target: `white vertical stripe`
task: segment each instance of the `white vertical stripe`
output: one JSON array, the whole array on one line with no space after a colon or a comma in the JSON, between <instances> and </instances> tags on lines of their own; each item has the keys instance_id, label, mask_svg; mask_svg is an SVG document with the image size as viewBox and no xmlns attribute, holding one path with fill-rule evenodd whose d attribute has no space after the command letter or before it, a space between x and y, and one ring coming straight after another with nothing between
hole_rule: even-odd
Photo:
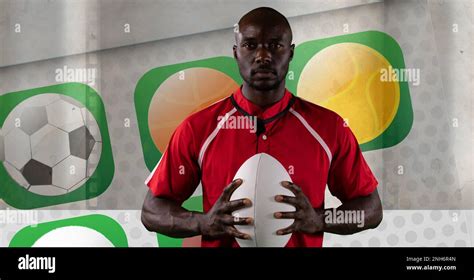
<instances>
[{"instance_id":1,"label":"white vertical stripe","mask_svg":"<svg viewBox=\"0 0 474 280\"><path fill-rule=\"evenodd\" d=\"M201 148L199 155L198 161L200 168L202 165L202 163L204 155L209 145L213 140L216 136L219 131L223 126L230 116L234 114L237 110L238 109L234 108L232 110L225 114L225 115L219 122L214 130L208 137Z\"/></svg>"},{"instance_id":2,"label":"white vertical stripe","mask_svg":"<svg viewBox=\"0 0 474 280\"><path fill-rule=\"evenodd\" d=\"M305 127L310 133L319 143L325 151L328 157L330 163L332 159L332 154L329 148L325 142L321 137L307 122L301 115L292 108L291 107L289 111L299 119L299 120Z\"/></svg>"}]
</instances>

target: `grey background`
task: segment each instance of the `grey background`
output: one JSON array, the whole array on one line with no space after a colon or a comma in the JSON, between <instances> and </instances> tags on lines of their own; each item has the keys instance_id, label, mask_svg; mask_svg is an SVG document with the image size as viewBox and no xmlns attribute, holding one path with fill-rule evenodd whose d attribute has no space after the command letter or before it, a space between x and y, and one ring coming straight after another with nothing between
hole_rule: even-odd
<instances>
[{"instance_id":1,"label":"grey background","mask_svg":"<svg viewBox=\"0 0 474 280\"><path fill-rule=\"evenodd\" d=\"M71 0L66 1L38 0L0 0L0 40L3 44L0 59L0 67L39 60L112 48L223 29L232 27L239 17L253 7L264 6L272 6L289 17L297 16L380 1L380 0L293 1L278 0L268 1L176 0ZM23 28L21 34L11 32L17 23ZM123 32L125 24L130 24L132 32L125 34ZM31 48L32 41L35 47Z\"/></svg>"}]
</instances>

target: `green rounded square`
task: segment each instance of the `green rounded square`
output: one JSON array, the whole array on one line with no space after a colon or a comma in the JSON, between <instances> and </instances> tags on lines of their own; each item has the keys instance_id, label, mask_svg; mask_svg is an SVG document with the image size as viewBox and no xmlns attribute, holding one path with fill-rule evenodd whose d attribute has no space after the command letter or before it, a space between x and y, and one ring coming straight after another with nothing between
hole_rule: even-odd
<instances>
[{"instance_id":1,"label":"green rounded square","mask_svg":"<svg viewBox=\"0 0 474 280\"><path fill-rule=\"evenodd\" d=\"M71 192L65 194L54 196L45 196L34 193L27 190L12 179L2 164L0 164L0 198L13 207L21 209L30 209L61 204L93 198L104 192L110 184L114 175L114 164L104 105L101 98L95 90L87 85L80 83L65 83L61 84L8 93L0 96L0 124L3 125L9 113L21 102L33 96L45 93L54 93L68 96L78 101L92 113L99 127L102 140L102 149L100 159L94 172L84 184Z\"/></svg>"},{"instance_id":2,"label":"green rounded square","mask_svg":"<svg viewBox=\"0 0 474 280\"><path fill-rule=\"evenodd\" d=\"M287 79L287 88L298 96L297 87L300 76L305 66L314 55L329 46L341 43L359 43L373 49L385 57L393 68L402 69L406 68L401 47L394 38L385 33L378 31L366 31L357 33L315 40L302 43L295 48L295 55L293 61L291 62L289 71L293 71L294 79ZM405 81L399 81L400 93L400 100L397 112L393 120L385 131L369 142L360 145L361 151L367 151L387 148L395 145L401 142L408 134L411 129L413 122L413 112L408 83Z\"/></svg>"},{"instance_id":3,"label":"green rounded square","mask_svg":"<svg viewBox=\"0 0 474 280\"><path fill-rule=\"evenodd\" d=\"M73 226L80 226L95 230L103 235L116 247L128 247L127 237L121 225L113 219L104 215L95 214L91 215L76 217L60 220L42 223L36 225L24 227L16 233L10 242L8 247L32 247L36 241L44 235L51 231L62 227Z\"/></svg>"},{"instance_id":4,"label":"green rounded square","mask_svg":"<svg viewBox=\"0 0 474 280\"><path fill-rule=\"evenodd\" d=\"M148 125L148 118L150 103L156 91L164 81L174 74L187 69L197 67L214 69L225 74L238 83L242 82L237 65L234 59L230 57L217 57L207 59L171 65L154 68L143 75L138 82L134 95L135 106L143 152L144 158L146 165L151 172L161 157L162 153L158 149L154 143Z\"/></svg>"}]
</instances>

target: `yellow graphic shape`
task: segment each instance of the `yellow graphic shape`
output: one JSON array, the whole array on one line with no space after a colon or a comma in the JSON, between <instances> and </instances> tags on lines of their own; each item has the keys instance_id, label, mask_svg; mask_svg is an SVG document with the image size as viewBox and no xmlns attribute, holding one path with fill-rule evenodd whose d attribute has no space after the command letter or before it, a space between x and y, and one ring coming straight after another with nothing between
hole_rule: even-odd
<instances>
[{"instance_id":1,"label":"yellow graphic shape","mask_svg":"<svg viewBox=\"0 0 474 280\"><path fill-rule=\"evenodd\" d=\"M148 116L148 123L151 135L154 143L160 152L164 152L167 145L172 134L176 128L187 116L204 108L219 100L231 95L233 91L238 88L238 84L231 78L222 72L208 68L200 68L196 67L183 70L172 75L161 84L155 93L150 104Z\"/></svg>"},{"instance_id":2,"label":"yellow graphic shape","mask_svg":"<svg viewBox=\"0 0 474 280\"><path fill-rule=\"evenodd\" d=\"M298 83L297 92L300 97L336 112L345 119L358 140L359 144L367 143L383 133L393 120L399 107L400 97L400 90L398 81L393 80L388 72L390 64L379 52L365 45L354 43L339 43L323 49L313 56L303 69Z\"/></svg>"}]
</instances>

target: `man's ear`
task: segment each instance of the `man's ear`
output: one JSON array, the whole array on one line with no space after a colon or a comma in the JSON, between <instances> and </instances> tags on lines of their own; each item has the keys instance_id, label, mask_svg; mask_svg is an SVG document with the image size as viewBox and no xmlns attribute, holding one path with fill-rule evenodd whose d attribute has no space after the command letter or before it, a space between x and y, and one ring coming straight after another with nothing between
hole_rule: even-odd
<instances>
[{"instance_id":1,"label":"man's ear","mask_svg":"<svg viewBox=\"0 0 474 280\"><path fill-rule=\"evenodd\" d=\"M290 62L292 60L294 56L294 52L295 44L292 44L290 47Z\"/></svg>"},{"instance_id":2,"label":"man's ear","mask_svg":"<svg viewBox=\"0 0 474 280\"><path fill-rule=\"evenodd\" d=\"M233 47L233 54L235 59L238 59L237 54L237 47L235 44Z\"/></svg>"}]
</instances>

